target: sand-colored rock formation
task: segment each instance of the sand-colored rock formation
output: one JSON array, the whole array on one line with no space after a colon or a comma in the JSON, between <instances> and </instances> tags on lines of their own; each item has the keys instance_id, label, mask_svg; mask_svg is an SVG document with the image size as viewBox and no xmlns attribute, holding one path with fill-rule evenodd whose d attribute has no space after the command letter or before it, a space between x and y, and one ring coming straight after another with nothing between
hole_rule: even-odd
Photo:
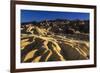
<instances>
[{"instance_id":1,"label":"sand-colored rock formation","mask_svg":"<svg viewBox=\"0 0 100 73\"><path fill-rule=\"evenodd\" d=\"M68 38L61 35L56 35L48 30L47 28L47 30L44 28L43 28L36 26L31 25L27 25L27 27L23 27L23 29L21 31L21 62L40 62L55 61L61 61L76 60L84 60L89 59L89 41L77 40Z\"/></svg>"}]
</instances>

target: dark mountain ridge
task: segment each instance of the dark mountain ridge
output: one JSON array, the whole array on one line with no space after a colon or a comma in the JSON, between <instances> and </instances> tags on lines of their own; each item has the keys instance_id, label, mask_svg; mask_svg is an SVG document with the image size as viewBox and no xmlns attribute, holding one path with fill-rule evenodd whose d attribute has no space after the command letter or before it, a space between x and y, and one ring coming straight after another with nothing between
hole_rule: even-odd
<instances>
[{"instance_id":1,"label":"dark mountain ridge","mask_svg":"<svg viewBox=\"0 0 100 73\"><path fill-rule=\"evenodd\" d=\"M36 26L41 27L47 29L52 32L57 33L71 34L72 34L76 32L85 33L89 33L89 20L80 20L76 19L78 20L74 20L60 19L56 19L54 20L46 20L38 22L34 21L30 22L21 23L21 27L23 27L23 26L31 24L32 26Z\"/></svg>"}]
</instances>

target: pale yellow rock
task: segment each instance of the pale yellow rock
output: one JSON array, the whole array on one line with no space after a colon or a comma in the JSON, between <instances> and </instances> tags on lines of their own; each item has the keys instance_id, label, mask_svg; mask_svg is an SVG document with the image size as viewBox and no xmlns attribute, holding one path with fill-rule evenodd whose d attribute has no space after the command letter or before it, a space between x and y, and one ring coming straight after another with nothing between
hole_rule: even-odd
<instances>
[{"instance_id":1,"label":"pale yellow rock","mask_svg":"<svg viewBox=\"0 0 100 73\"><path fill-rule=\"evenodd\" d=\"M39 61L41 57L42 56L40 56L36 57L33 61L34 62L39 62Z\"/></svg>"},{"instance_id":2,"label":"pale yellow rock","mask_svg":"<svg viewBox=\"0 0 100 73\"><path fill-rule=\"evenodd\" d=\"M33 50L26 55L24 61L28 60L28 59L32 58L37 50L38 49L34 50Z\"/></svg>"}]
</instances>

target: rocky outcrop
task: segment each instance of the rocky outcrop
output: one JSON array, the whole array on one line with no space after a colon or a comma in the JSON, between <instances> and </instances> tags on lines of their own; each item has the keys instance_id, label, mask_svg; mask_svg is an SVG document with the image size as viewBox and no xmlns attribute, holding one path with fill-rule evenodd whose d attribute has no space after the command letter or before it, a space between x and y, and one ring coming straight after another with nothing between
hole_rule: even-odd
<instances>
[{"instance_id":1,"label":"rocky outcrop","mask_svg":"<svg viewBox=\"0 0 100 73\"><path fill-rule=\"evenodd\" d=\"M84 60L89 59L89 42L88 37L89 37L87 32L81 33L81 31L76 29L78 29L82 25L82 26L83 28L83 25L85 30L85 21L84 23L82 22L80 23L81 25L77 25L76 23L79 23L74 21L73 22L75 22L75 24L72 25L69 25L73 23L71 22L73 21L68 21L64 20L46 21L48 20L41 22L33 24L33 23L25 25L25 24L21 26L21 62L26 62L24 63L31 62L40 62L57 61L61 61L78 60ZM77 28L75 27L74 29L74 26L77 26ZM85 35L87 37L85 38ZM86 39L87 39L88 40L84 40ZM76 31L77 30L77 33Z\"/></svg>"}]
</instances>

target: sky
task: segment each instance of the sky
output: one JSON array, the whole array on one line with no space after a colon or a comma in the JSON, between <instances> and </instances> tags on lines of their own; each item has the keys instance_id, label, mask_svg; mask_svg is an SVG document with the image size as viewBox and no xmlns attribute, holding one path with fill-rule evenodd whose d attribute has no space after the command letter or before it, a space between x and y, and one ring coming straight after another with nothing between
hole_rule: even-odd
<instances>
[{"instance_id":1,"label":"sky","mask_svg":"<svg viewBox=\"0 0 100 73\"><path fill-rule=\"evenodd\" d=\"M84 13L80 12L82 13L78 12L60 12L56 11L58 12L54 11L42 11L28 10L21 10L21 23L26 22L28 22L37 21L37 22L45 20L49 20L62 19L66 19L73 20L77 19L84 20L89 20L89 13Z\"/></svg>"}]
</instances>

